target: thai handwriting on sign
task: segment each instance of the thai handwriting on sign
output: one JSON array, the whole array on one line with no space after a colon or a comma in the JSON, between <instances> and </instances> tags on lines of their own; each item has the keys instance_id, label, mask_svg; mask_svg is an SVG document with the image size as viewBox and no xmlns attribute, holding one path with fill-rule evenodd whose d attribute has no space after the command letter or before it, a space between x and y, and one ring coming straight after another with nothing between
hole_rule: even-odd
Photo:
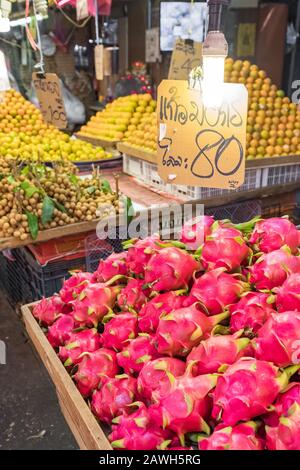
<instances>
[{"instance_id":1,"label":"thai handwriting on sign","mask_svg":"<svg viewBox=\"0 0 300 470\"><path fill-rule=\"evenodd\" d=\"M38 74L34 73L33 76L33 82L40 105L41 111L45 120L48 122L53 124L59 128L67 128L67 119L64 104L62 97L61 87L60 82L58 78L55 74L46 74L42 76Z\"/></svg>"},{"instance_id":2,"label":"thai handwriting on sign","mask_svg":"<svg viewBox=\"0 0 300 470\"><path fill-rule=\"evenodd\" d=\"M190 73L192 69L200 65L201 61L202 53L202 44L193 41L188 39L177 39L173 52L168 76L170 80L171 79L188 79Z\"/></svg>"}]
</instances>

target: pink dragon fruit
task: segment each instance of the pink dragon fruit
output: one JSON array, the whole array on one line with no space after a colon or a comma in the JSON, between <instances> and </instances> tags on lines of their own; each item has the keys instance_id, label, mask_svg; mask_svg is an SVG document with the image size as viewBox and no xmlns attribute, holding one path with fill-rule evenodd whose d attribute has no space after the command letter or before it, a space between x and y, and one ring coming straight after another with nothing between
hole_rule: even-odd
<instances>
[{"instance_id":1,"label":"pink dragon fruit","mask_svg":"<svg viewBox=\"0 0 300 470\"><path fill-rule=\"evenodd\" d=\"M274 311L273 297L265 293L259 292L248 292L240 299L238 303L231 305L229 309L231 315L230 320L230 329L233 333L243 329L247 335L251 335L256 334L259 329Z\"/></svg>"},{"instance_id":2,"label":"pink dragon fruit","mask_svg":"<svg viewBox=\"0 0 300 470\"><path fill-rule=\"evenodd\" d=\"M249 286L235 277L235 275L229 274L224 272L224 268L219 268L214 270L207 272L200 277L196 279L191 290L191 296L201 304L203 309L207 315L213 315L218 314L224 310L228 306L237 302L242 294Z\"/></svg>"},{"instance_id":3,"label":"pink dragon fruit","mask_svg":"<svg viewBox=\"0 0 300 470\"><path fill-rule=\"evenodd\" d=\"M266 424L273 427L279 425L279 418L283 415L287 415L289 410L295 402L300 406L300 383L294 382L288 385L284 392L279 394L273 406L275 409L263 417Z\"/></svg>"},{"instance_id":4,"label":"pink dragon fruit","mask_svg":"<svg viewBox=\"0 0 300 470\"><path fill-rule=\"evenodd\" d=\"M148 333L152 333L156 331L159 322L159 318L164 315L169 313L173 310L180 309L187 300L187 297L178 295L178 291L171 291L159 295L154 298L145 304L142 308L139 313L139 318L138 322L140 331Z\"/></svg>"},{"instance_id":5,"label":"pink dragon fruit","mask_svg":"<svg viewBox=\"0 0 300 470\"><path fill-rule=\"evenodd\" d=\"M290 275L282 285L282 286L276 288L275 291L277 294L276 298L276 302L277 310L280 312L290 311L295 310L300 311L300 273L296 273Z\"/></svg>"},{"instance_id":6,"label":"pink dragon fruit","mask_svg":"<svg viewBox=\"0 0 300 470\"><path fill-rule=\"evenodd\" d=\"M76 299L77 297L88 284L92 280L93 276L91 273L85 272L78 272L73 274L70 278L64 281L63 286L60 291L59 294L63 302L69 303Z\"/></svg>"},{"instance_id":7,"label":"pink dragon fruit","mask_svg":"<svg viewBox=\"0 0 300 470\"><path fill-rule=\"evenodd\" d=\"M113 316L113 317L109 322L105 324L104 329L102 336L103 345L104 347L113 349L117 351L121 351L126 345L129 340L135 338L137 335L138 330L137 325L137 316L131 313L127 312Z\"/></svg>"},{"instance_id":8,"label":"pink dragon fruit","mask_svg":"<svg viewBox=\"0 0 300 470\"><path fill-rule=\"evenodd\" d=\"M63 313L64 307L63 303L58 295L55 295L49 298L45 298L41 299L38 303L34 305L32 312L33 315L41 324L49 326L53 324L60 314Z\"/></svg>"},{"instance_id":9,"label":"pink dragon fruit","mask_svg":"<svg viewBox=\"0 0 300 470\"><path fill-rule=\"evenodd\" d=\"M146 334L142 334L136 338L129 341L127 346L123 350L123 351L117 354L117 358L119 366L123 368L125 373L129 375L140 372L144 365L150 361L157 358L159 355L154 345L153 337Z\"/></svg>"},{"instance_id":10,"label":"pink dragon fruit","mask_svg":"<svg viewBox=\"0 0 300 470\"><path fill-rule=\"evenodd\" d=\"M268 450L300 450L300 406L298 403L294 403L286 415L281 416L279 419L279 423L277 427L270 427L266 426L266 445Z\"/></svg>"},{"instance_id":11,"label":"pink dragon fruit","mask_svg":"<svg viewBox=\"0 0 300 470\"><path fill-rule=\"evenodd\" d=\"M157 396L164 394L165 390L169 388L171 378L183 375L185 371L186 365L183 361L175 358L169 358L165 357L156 359L147 363L141 370L137 381L138 391L141 397L149 402L154 401L154 394Z\"/></svg>"},{"instance_id":12,"label":"pink dragon fruit","mask_svg":"<svg viewBox=\"0 0 300 470\"><path fill-rule=\"evenodd\" d=\"M71 333L74 328L74 319L69 315L62 315L48 328L47 338L51 345L55 348L61 346L70 339Z\"/></svg>"},{"instance_id":13,"label":"pink dragon fruit","mask_svg":"<svg viewBox=\"0 0 300 470\"><path fill-rule=\"evenodd\" d=\"M285 367L292 364L300 364L300 312L294 311L278 313L276 311L259 330L257 336L253 341L253 345L255 352L255 356L257 359L269 361L280 367Z\"/></svg>"},{"instance_id":14,"label":"pink dragon fruit","mask_svg":"<svg viewBox=\"0 0 300 470\"><path fill-rule=\"evenodd\" d=\"M114 419L118 424L112 427L113 430L109 437L112 447L117 449L138 450L152 450L159 449L167 440L171 441L173 437L170 432L161 428L151 421L147 408L142 402L134 403L139 406L138 410L130 414L125 414Z\"/></svg>"},{"instance_id":15,"label":"pink dragon fruit","mask_svg":"<svg viewBox=\"0 0 300 470\"><path fill-rule=\"evenodd\" d=\"M250 283L254 284L257 290L270 290L278 286L282 285L289 275L293 273L300 272L300 258L292 255L287 247L284 247L279 250L262 255L250 269L250 275L249 279Z\"/></svg>"},{"instance_id":16,"label":"pink dragon fruit","mask_svg":"<svg viewBox=\"0 0 300 470\"><path fill-rule=\"evenodd\" d=\"M210 216L203 215L198 217L193 218L185 223L180 234L180 242L184 243L187 249L191 250L195 250L201 246L204 242L206 238L211 232L211 227L214 222L214 217Z\"/></svg>"},{"instance_id":17,"label":"pink dragon fruit","mask_svg":"<svg viewBox=\"0 0 300 470\"><path fill-rule=\"evenodd\" d=\"M124 245L125 249L128 249L127 258L127 264L129 271L137 275L143 274L146 266L150 260L153 254L157 252L160 248L157 244L160 240L159 236L156 234L153 235L141 240L133 240L125 243Z\"/></svg>"},{"instance_id":18,"label":"pink dragon fruit","mask_svg":"<svg viewBox=\"0 0 300 470\"><path fill-rule=\"evenodd\" d=\"M298 231L295 226L288 220L284 218L271 218L257 222L250 238L249 242L257 247L258 250L267 253L277 250L285 245L289 246L292 252L296 254L299 244L299 238Z\"/></svg>"},{"instance_id":19,"label":"pink dragon fruit","mask_svg":"<svg viewBox=\"0 0 300 470\"><path fill-rule=\"evenodd\" d=\"M118 297L118 305L122 310L129 311L133 310L138 312L145 303L150 292L149 289L145 288L145 281L138 279L130 279L126 287L122 289L122 290Z\"/></svg>"},{"instance_id":20,"label":"pink dragon fruit","mask_svg":"<svg viewBox=\"0 0 300 470\"><path fill-rule=\"evenodd\" d=\"M126 251L121 253L114 253L104 260L100 260L99 266L94 274L98 281L99 282L104 282L108 281L114 277L122 275L127 276L128 270L126 260L127 255Z\"/></svg>"},{"instance_id":21,"label":"pink dragon fruit","mask_svg":"<svg viewBox=\"0 0 300 470\"><path fill-rule=\"evenodd\" d=\"M82 354L82 359L78 366L78 369L74 377L77 387L80 392L84 397L88 397L99 385L104 378L109 377L114 377L119 371L116 358L116 353L110 349L102 348L92 352L86 352Z\"/></svg>"},{"instance_id":22,"label":"pink dragon fruit","mask_svg":"<svg viewBox=\"0 0 300 470\"><path fill-rule=\"evenodd\" d=\"M214 404L212 413L212 417L226 425L233 426L239 421L247 421L262 414L266 413L280 391L282 391L288 384L289 378L299 368L295 366L286 370L280 375L278 367L267 361L260 361L253 358L242 357L235 363L229 366L223 375L219 376L215 390L213 394Z\"/></svg>"},{"instance_id":23,"label":"pink dragon fruit","mask_svg":"<svg viewBox=\"0 0 300 470\"><path fill-rule=\"evenodd\" d=\"M115 303L117 295L119 291L119 287L109 287L105 284L89 283L76 299L72 302L73 306L73 312L72 314L74 318L80 325L87 326L97 326L102 319L113 307Z\"/></svg>"},{"instance_id":24,"label":"pink dragon fruit","mask_svg":"<svg viewBox=\"0 0 300 470\"><path fill-rule=\"evenodd\" d=\"M126 374L122 376L117 376L114 378L108 378L103 380L99 390L93 393L91 403L91 409L95 416L101 421L110 424L114 418L122 414L128 409L128 405L132 404L135 400L136 394L136 379L132 377L128 377Z\"/></svg>"},{"instance_id":25,"label":"pink dragon fruit","mask_svg":"<svg viewBox=\"0 0 300 470\"><path fill-rule=\"evenodd\" d=\"M264 450L264 443L262 439L257 436L256 432L258 427L256 423L252 421L241 423L231 427L224 427L222 424L216 427L212 435L199 441L199 450L251 450Z\"/></svg>"},{"instance_id":26,"label":"pink dragon fruit","mask_svg":"<svg viewBox=\"0 0 300 470\"><path fill-rule=\"evenodd\" d=\"M179 447L175 447L167 448L167 451L176 451L180 450L181 451L194 450L194 448L193 447L189 447L177 446Z\"/></svg>"},{"instance_id":27,"label":"pink dragon fruit","mask_svg":"<svg viewBox=\"0 0 300 470\"><path fill-rule=\"evenodd\" d=\"M176 433L180 440L181 446L185 445L184 435L188 432L201 432L210 433L209 428L205 420L210 416L212 401L208 394L216 386L217 375L203 375L196 377L192 377L189 368L184 375L173 380L165 394L161 396L158 403L153 405L149 409L149 413L152 419L157 425L170 430Z\"/></svg>"},{"instance_id":28,"label":"pink dragon fruit","mask_svg":"<svg viewBox=\"0 0 300 470\"><path fill-rule=\"evenodd\" d=\"M92 352L100 348L102 343L101 336L96 329L87 329L77 332L73 332L70 336L69 340L65 344L65 346L60 346L58 354L60 358L64 363L65 367L77 364L81 361L83 352Z\"/></svg>"},{"instance_id":29,"label":"pink dragon fruit","mask_svg":"<svg viewBox=\"0 0 300 470\"><path fill-rule=\"evenodd\" d=\"M206 374L218 372L221 367L225 365L230 365L236 362L240 357L252 355L252 351L250 345L250 340L246 338L239 338L240 335L236 334L237 335L211 336L206 340L201 342L199 346L195 347L187 357L187 364L191 361L196 363L193 368L193 373L196 375Z\"/></svg>"},{"instance_id":30,"label":"pink dragon fruit","mask_svg":"<svg viewBox=\"0 0 300 470\"><path fill-rule=\"evenodd\" d=\"M165 316L160 319L156 334L156 339L158 351L161 354L165 354L173 356L185 356L190 352L193 347L198 345L202 339L204 339L218 323L219 323L230 315L226 312L208 318L200 309L198 304L195 304L189 307L176 310Z\"/></svg>"},{"instance_id":31,"label":"pink dragon fruit","mask_svg":"<svg viewBox=\"0 0 300 470\"><path fill-rule=\"evenodd\" d=\"M205 241L201 254L201 263L205 269L212 270L221 267L227 268L225 270L231 271L240 267L250 254L250 250L242 236L242 234L238 229L218 226Z\"/></svg>"},{"instance_id":32,"label":"pink dragon fruit","mask_svg":"<svg viewBox=\"0 0 300 470\"><path fill-rule=\"evenodd\" d=\"M186 288L193 275L199 268L199 263L190 255L187 252L173 246L169 247L163 248L158 253L153 255L145 269L145 282L150 285L152 285L154 290L161 291L175 290L177 289Z\"/></svg>"}]
</instances>

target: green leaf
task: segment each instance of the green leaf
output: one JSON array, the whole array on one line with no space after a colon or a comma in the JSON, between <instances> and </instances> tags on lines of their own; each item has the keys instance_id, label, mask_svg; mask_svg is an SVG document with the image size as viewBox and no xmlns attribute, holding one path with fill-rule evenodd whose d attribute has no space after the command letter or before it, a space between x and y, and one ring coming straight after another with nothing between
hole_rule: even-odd
<instances>
[{"instance_id":1,"label":"green leaf","mask_svg":"<svg viewBox=\"0 0 300 470\"><path fill-rule=\"evenodd\" d=\"M53 201L49 196L45 196L43 201L42 212L41 220L43 224L44 225L45 225L52 220L55 206Z\"/></svg>"},{"instance_id":2,"label":"green leaf","mask_svg":"<svg viewBox=\"0 0 300 470\"><path fill-rule=\"evenodd\" d=\"M30 170L28 165L27 165L22 169L21 174L21 175L25 176L28 175L28 174Z\"/></svg>"},{"instance_id":3,"label":"green leaf","mask_svg":"<svg viewBox=\"0 0 300 470\"><path fill-rule=\"evenodd\" d=\"M13 176L11 175L9 176L8 176L7 180L9 184L11 184L15 182L15 180Z\"/></svg>"},{"instance_id":4,"label":"green leaf","mask_svg":"<svg viewBox=\"0 0 300 470\"><path fill-rule=\"evenodd\" d=\"M38 218L35 214L29 213L31 212L26 211L26 214L28 222L29 230L32 238L34 241L37 237L38 233Z\"/></svg>"},{"instance_id":5,"label":"green leaf","mask_svg":"<svg viewBox=\"0 0 300 470\"><path fill-rule=\"evenodd\" d=\"M96 190L97 189L96 186L91 186L87 188L86 191L88 194L93 194Z\"/></svg>"},{"instance_id":6,"label":"green leaf","mask_svg":"<svg viewBox=\"0 0 300 470\"><path fill-rule=\"evenodd\" d=\"M112 190L110 184L108 180L105 179L101 181L101 188L105 193L110 192L111 194Z\"/></svg>"},{"instance_id":7,"label":"green leaf","mask_svg":"<svg viewBox=\"0 0 300 470\"><path fill-rule=\"evenodd\" d=\"M24 190L26 195L28 198L32 197L33 194L39 192L39 189L33 185L32 185L27 181L25 181L21 183L20 188Z\"/></svg>"},{"instance_id":8,"label":"green leaf","mask_svg":"<svg viewBox=\"0 0 300 470\"><path fill-rule=\"evenodd\" d=\"M59 210L64 213L68 212L67 211L65 207L60 203L54 199L52 199L54 204L58 210Z\"/></svg>"},{"instance_id":9,"label":"green leaf","mask_svg":"<svg viewBox=\"0 0 300 470\"><path fill-rule=\"evenodd\" d=\"M69 176L69 179L72 184L77 185L78 183L78 177L74 174L73 174Z\"/></svg>"},{"instance_id":10,"label":"green leaf","mask_svg":"<svg viewBox=\"0 0 300 470\"><path fill-rule=\"evenodd\" d=\"M132 201L130 197L125 196L125 209L127 217L128 222L130 222L132 219L134 215L134 211Z\"/></svg>"}]
</instances>

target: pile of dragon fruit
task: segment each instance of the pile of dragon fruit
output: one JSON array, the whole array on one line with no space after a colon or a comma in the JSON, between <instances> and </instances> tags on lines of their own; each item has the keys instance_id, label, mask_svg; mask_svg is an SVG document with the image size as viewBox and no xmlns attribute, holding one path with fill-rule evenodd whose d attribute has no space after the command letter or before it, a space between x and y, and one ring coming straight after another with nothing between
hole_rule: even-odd
<instances>
[{"instance_id":1,"label":"pile of dragon fruit","mask_svg":"<svg viewBox=\"0 0 300 470\"><path fill-rule=\"evenodd\" d=\"M130 240L125 243L126 251L112 255L101 261L95 274L77 272L65 282L59 294L41 301L33 308L33 314L47 331L47 337L97 419L111 427L109 438L113 448L137 450L167 449L236 450L300 450L300 278L299 231L287 218L273 218L234 225L229 221L214 221L213 217L203 216L186 224L183 228L180 241L162 241L157 234L142 240ZM200 246L198 239L202 232L204 237Z\"/></svg>"}]
</instances>

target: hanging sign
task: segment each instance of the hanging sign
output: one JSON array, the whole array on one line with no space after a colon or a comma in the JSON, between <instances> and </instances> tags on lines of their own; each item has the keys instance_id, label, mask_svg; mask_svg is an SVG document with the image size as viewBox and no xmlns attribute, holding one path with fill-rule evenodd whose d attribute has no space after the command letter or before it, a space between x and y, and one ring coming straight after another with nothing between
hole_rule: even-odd
<instances>
[{"instance_id":1,"label":"hanging sign","mask_svg":"<svg viewBox=\"0 0 300 470\"><path fill-rule=\"evenodd\" d=\"M8 73L6 65L5 57L2 51L0 51L0 92L3 91L4 91L10 88L10 84L9 80Z\"/></svg>"},{"instance_id":2,"label":"hanging sign","mask_svg":"<svg viewBox=\"0 0 300 470\"><path fill-rule=\"evenodd\" d=\"M94 53L95 71L96 79L100 81L102 81L104 77L104 46L101 44L99 44L95 46Z\"/></svg>"},{"instance_id":3,"label":"hanging sign","mask_svg":"<svg viewBox=\"0 0 300 470\"><path fill-rule=\"evenodd\" d=\"M146 48L145 59L146 63L155 63L160 60L160 55L159 34L159 28L154 28L146 30Z\"/></svg>"},{"instance_id":4,"label":"hanging sign","mask_svg":"<svg viewBox=\"0 0 300 470\"><path fill-rule=\"evenodd\" d=\"M63 99L60 81L57 75L53 73L40 74L36 72L32 76L33 82L43 117L44 117L45 121L54 125L60 129L63 129L67 127L67 119Z\"/></svg>"},{"instance_id":5,"label":"hanging sign","mask_svg":"<svg viewBox=\"0 0 300 470\"><path fill-rule=\"evenodd\" d=\"M190 72L194 68L198 66L202 63L202 44L194 41L190 39L177 39L175 45L172 55L169 71L168 78L170 80L188 80Z\"/></svg>"},{"instance_id":6,"label":"hanging sign","mask_svg":"<svg viewBox=\"0 0 300 470\"><path fill-rule=\"evenodd\" d=\"M159 174L165 182L177 185L186 185L230 189L235 189L243 184L245 175L245 154L248 94L243 84L224 84L224 99L221 108L204 108L202 101L202 91L190 88L187 81L164 80L158 88L158 148L157 157Z\"/></svg>"}]
</instances>

